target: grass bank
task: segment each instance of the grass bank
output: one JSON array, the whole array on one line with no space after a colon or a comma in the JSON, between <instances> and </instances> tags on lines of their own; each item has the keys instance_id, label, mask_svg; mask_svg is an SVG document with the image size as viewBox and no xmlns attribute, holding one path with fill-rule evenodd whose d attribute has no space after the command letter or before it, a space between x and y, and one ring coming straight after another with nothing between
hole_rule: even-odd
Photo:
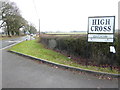
<instances>
[{"instance_id":1,"label":"grass bank","mask_svg":"<svg viewBox=\"0 0 120 90\"><path fill-rule=\"evenodd\" d=\"M71 59L70 59L67 57L63 55L62 54L49 49L43 48L45 47L41 44L39 42L38 44L36 40L33 40L29 41L25 41L14 46L10 48L11 51L15 51L21 53L35 57L43 59L57 63L71 66L84 69L96 71L103 72L118 74L118 71L113 69L111 72L110 68L103 68L92 66L87 66L89 67L83 66L81 65L76 63Z\"/></svg>"}]
</instances>

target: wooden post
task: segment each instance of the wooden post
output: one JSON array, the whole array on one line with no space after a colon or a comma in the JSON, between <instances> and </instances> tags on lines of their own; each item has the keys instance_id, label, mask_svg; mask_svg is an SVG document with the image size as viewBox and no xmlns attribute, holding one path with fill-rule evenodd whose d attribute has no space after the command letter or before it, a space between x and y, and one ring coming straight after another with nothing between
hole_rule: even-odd
<instances>
[{"instance_id":1,"label":"wooden post","mask_svg":"<svg viewBox=\"0 0 120 90\"><path fill-rule=\"evenodd\" d=\"M39 20L39 38L40 36L40 18Z\"/></svg>"}]
</instances>

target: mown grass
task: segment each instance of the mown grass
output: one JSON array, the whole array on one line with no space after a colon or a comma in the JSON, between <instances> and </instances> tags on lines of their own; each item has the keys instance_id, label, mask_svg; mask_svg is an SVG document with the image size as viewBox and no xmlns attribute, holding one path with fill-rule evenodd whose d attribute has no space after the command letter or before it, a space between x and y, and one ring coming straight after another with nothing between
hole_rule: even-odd
<instances>
[{"instance_id":1,"label":"mown grass","mask_svg":"<svg viewBox=\"0 0 120 90\"><path fill-rule=\"evenodd\" d=\"M114 68L111 72L110 68L101 68L93 66L87 66L89 67L83 66L74 62L72 62L74 61L65 56L60 53L54 51L49 49L43 48L45 47L41 44L39 42L38 44L36 40L32 40L30 41L25 41L14 46L9 49L9 50L14 51L28 55L29 55L39 58L43 59L57 63L71 66L84 69L89 70L97 71L101 72L105 72L110 73L118 74L118 71L114 70Z\"/></svg>"}]
</instances>

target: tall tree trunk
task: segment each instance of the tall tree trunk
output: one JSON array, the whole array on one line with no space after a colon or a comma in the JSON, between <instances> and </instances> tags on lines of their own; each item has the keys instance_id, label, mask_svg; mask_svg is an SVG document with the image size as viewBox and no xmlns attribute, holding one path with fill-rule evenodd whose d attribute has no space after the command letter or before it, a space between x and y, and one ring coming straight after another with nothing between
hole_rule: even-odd
<instances>
[{"instance_id":1,"label":"tall tree trunk","mask_svg":"<svg viewBox=\"0 0 120 90\"><path fill-rule=\"evenodd\" d=\"M7 30L7 35L10 36L10 27L8 22L6 22Z\"/></svg>"},{"instance_id":2,"label":"tall tree trunk","mask_svg":"<svg viewBox=\"0 0 120 90\"><path fill-rule=\"evenodd\" d=\"M16 35L20 36L19 35L19 31L16 31Z\"/></svg>"},{"instance_id":3,"label":"tall tree trunk","mask_svg":"<svg viewBox=\"0 0 120 90\"><path fill-rule=\"evenodd\" d=\"M8 29L8 35L10 38L10 31Z\"/></svg>"},{"instance_id":4,"label":"tall tree trunk","mask_svg":"<svg viewBox=\"0 0 120 90\"><path fill-rule=\"evenodd\" d=\"M25 36L26 32L24 29L24 34Z\"/></svg>"},{"instance_id":5,"label":"tall tree trunk","mask_svg":"<svg viewBox=\"0 0 120 90\"><path fill-rule=\"evenodd\" d=\"M12 37L14 35L14 31L11 31Z\"/></svg>"}]
</instances>

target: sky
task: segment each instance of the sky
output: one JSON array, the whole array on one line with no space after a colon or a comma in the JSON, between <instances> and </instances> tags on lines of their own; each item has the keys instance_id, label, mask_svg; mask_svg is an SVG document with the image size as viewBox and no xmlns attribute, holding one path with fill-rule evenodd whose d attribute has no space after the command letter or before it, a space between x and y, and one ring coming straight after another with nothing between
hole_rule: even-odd
<instances>
[{"instance_id":1,"label":"sky","mask_svg":"<svg viewBox=\"0 0 120 90\"><path fill-rule=\"evenodd\" d=\"M20 10L23 17L30 23L34 24L38 31L39 29L39 18L40 20L40 28L41 32L51 31L54 32L59 31L63 32L76 31L87 31L88 25L88 17L95 16L115 16L115 29L118 29L118 4L119 0L9 0L16 3Z\"/></svg>"}]
</instances>

